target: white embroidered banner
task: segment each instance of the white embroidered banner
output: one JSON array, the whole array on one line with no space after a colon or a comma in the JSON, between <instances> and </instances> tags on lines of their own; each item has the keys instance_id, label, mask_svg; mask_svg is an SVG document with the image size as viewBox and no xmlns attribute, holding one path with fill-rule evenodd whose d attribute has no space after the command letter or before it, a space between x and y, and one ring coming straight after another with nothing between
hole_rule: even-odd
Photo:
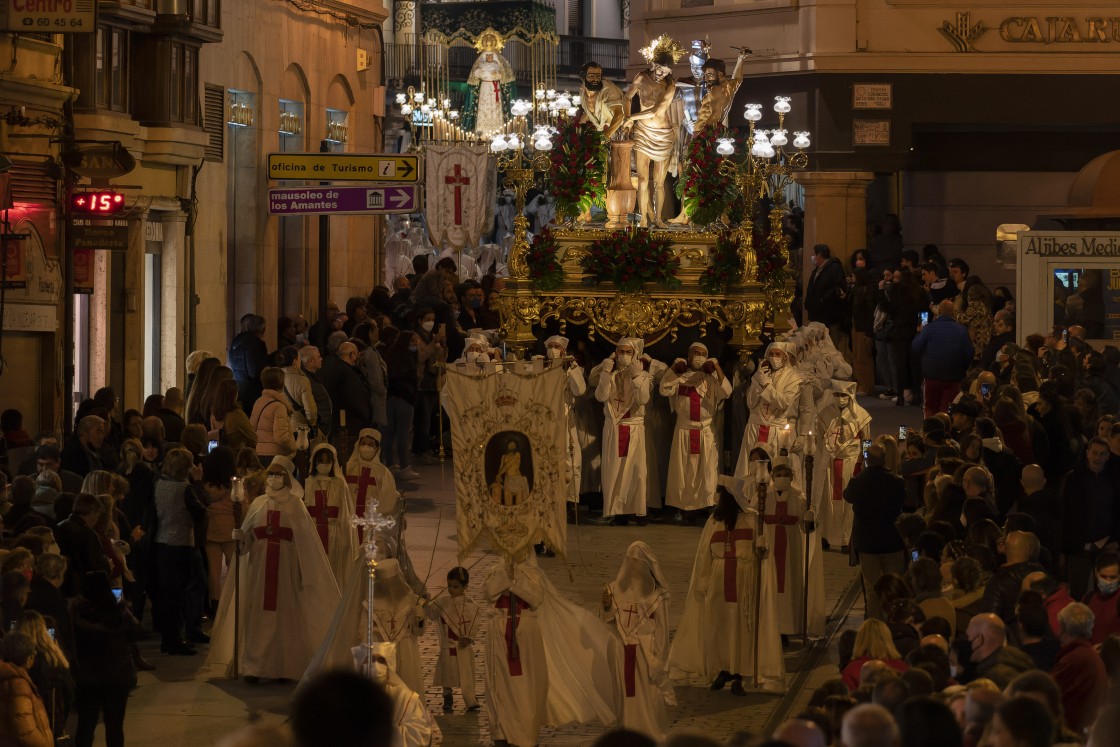
<instances>
[{"instance_id":1,"label":"white embroidered banner","mask_svg":"<svg viewBox=\"0 0 1120 747\"><path fill-rule=\"evenodd\" d=\"M449 366L442 400L451 424L457 503L457 528L460 558L472 552L481 538L488 538L493 548L508 558L520 559L542 540L562 555L566 546L567 446L562 395L566 379L563 369L554 369L539 374L504 372L489 374L462 374Z\"/></svg>"},{"instance_id":2,"label":"white embroidered banner","mask_svg":"<svg viewBox=\"0 0 1120 747\"><path fill-rule=\"evenodd\" d=\"M461 145L426 145L424 149L425 169L425 218L431 240L437 247L442 247L444 241L450 239L454 244L453 227L457 226L463 231L463 240L469 240L471 247L477 246L483 234L492 228L495 213L496 183L488 146L479 144Z\"/></svg>"}]
</instances>

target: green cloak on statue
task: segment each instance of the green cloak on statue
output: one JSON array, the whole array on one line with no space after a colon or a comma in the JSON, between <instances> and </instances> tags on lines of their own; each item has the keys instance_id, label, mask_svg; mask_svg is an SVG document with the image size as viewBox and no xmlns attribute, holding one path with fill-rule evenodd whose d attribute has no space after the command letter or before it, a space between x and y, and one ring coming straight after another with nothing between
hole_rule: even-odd
<instances>
[{"instance_id":1,"label":"green cloak on statue","mask_svg":"<svg viewBox=\"0 0 1120 747\"><path fill-rule=\"evenodd\" d=\"M462 115L462 126L468 131L489 135L503 130L510 117L511 104L516 94L515 76L510 64L498 50L484 50L475 61L467 80L467 93Z\"/></svg>"}]
</instances>

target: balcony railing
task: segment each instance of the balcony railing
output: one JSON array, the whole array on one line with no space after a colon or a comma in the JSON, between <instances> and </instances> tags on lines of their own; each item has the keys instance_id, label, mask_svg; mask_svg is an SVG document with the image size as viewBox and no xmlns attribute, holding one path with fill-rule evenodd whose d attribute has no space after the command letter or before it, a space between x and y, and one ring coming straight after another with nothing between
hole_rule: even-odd
<instances>
[{"instance_id":1,"label":"balcony railing","mask_svg":"<svg viewBox=\"0 0 1120 747\"><path fill-rule=\"evenodd\" d=\"M386 75L392 87L417 86L422 79L443 79L465 82L478 55L474 48L466 46L441 47L418 37L403 44L391 43L386 45L385 57ZM629 55L629 41L621 39L600 39L562 35L557 53L557 73L562 76L575 76L586 61L593 60L602 66L605 77L619 79L624 77ZM521 43L509 43L502 52L510 63L520 88L532 85L530 50Z\"/></svg>"}]
</instances>

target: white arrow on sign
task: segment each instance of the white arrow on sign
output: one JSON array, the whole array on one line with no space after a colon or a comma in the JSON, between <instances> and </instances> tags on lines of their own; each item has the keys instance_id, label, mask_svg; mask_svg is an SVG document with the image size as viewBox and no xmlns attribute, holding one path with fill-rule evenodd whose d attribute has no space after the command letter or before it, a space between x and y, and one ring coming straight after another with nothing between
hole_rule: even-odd
<instances>
[{"instance_id":1,"label":"white arrow on sign","mask_svg":"<svg viewBox=\"0 0 1120 747\"><path fill-rule=\"evenodd\" d=\"M412 202L412 195L407 191L399 189L394 189L389 198L390 202L393 207L399 207L408 204Z\"/></svg>"}]
</instances>

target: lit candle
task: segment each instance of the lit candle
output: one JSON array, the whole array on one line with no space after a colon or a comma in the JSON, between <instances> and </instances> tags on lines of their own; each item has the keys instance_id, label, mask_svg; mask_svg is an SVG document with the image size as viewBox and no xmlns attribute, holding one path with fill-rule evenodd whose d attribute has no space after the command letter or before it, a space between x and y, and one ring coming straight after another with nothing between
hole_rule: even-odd
<instances>
[{"instance_id":1,"label":"lit candle","mask_svg":"<svg viewBox=\"0 0 1120 747\"><path fill-rule=\"evenodd\" d=\"M346 425L346 415L345 410L339 410L339 426L344 428Z\"/></svg>"}]
</instances>

